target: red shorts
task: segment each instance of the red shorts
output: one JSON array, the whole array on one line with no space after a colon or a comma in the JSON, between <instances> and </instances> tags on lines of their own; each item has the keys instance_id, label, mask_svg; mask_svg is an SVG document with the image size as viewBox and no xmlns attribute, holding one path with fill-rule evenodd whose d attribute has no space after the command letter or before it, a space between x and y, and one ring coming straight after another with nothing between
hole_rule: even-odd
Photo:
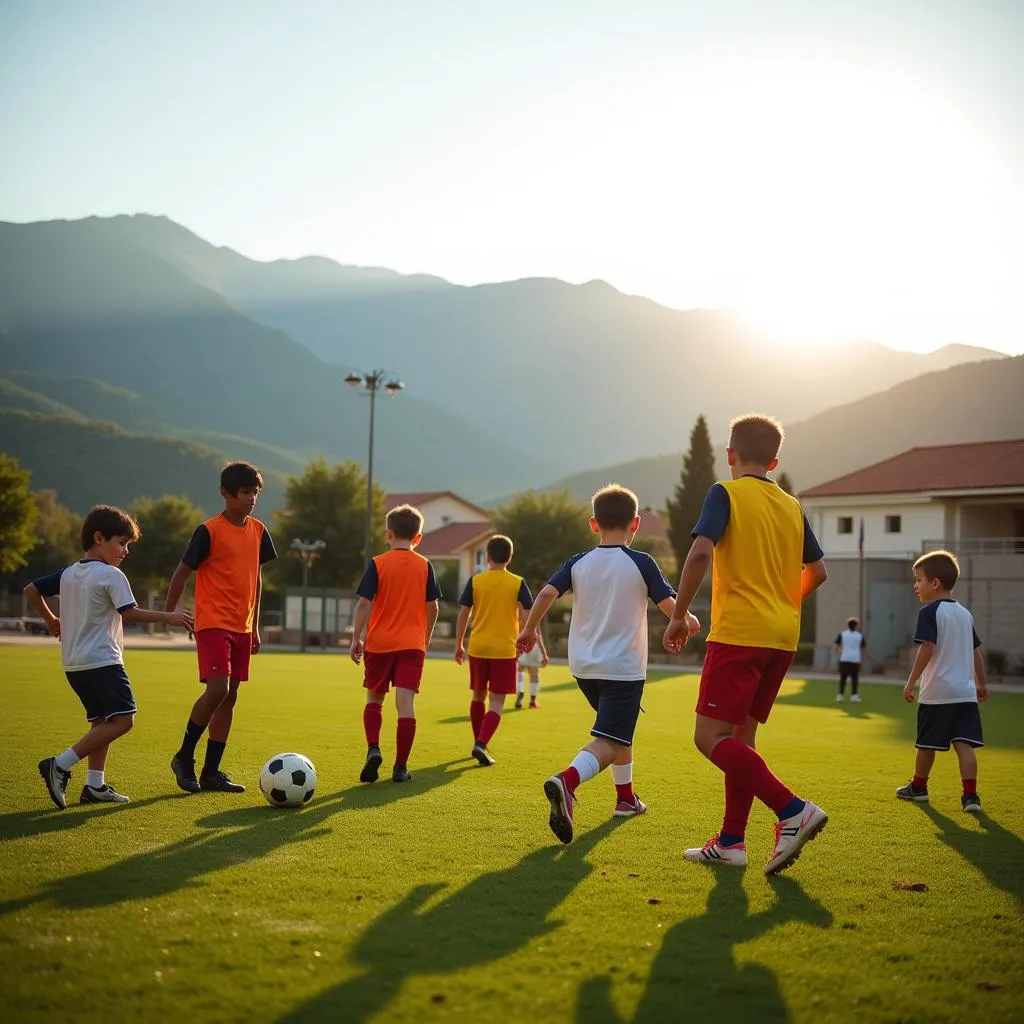
<instances>
[{"instance_id":1,"label":"red shorts","mask_svg":"<svg viewBox=\"0 0 1024 1024\"><path fill-rule=\"evenodd\" d=\"M469 659L470 671L470 688L477 692L487 690L495 694L511 694L516 692L517 672L517 661L516 657L496 659L475 657L471 655Z\"/></svg>"},{"instance_id":2,"label":"red shorts","mask_svg":"<svg viewBox=\"0 0 1024 1024\"><path fill-rule=\"evenodd\" d=\"M425 659L425 651L408 649L381 653L364 651L364 688L379 694L386 694L391 686L409 690L418 693Z\"/></svg>"},{"instance_id":3,"label":"red shorts","mask_svg":"<svg viewBox=\"0 0 1024 1024\"><path fill-rule=\"evenodd\" d=\"M240 633L218 628L210 628L196 631L195 638L198 659L200 681L205 683L211 677L225 677L239 681L246 681L248 677L252 645L252 633Z\"/></svg>"},{"instance_id":4,"label":"red shorts","mask_svg":"<svg viewBox=\"0 0 1024 1024\"><path fill-rule=\"evenodd\" d=\"M794 656L793 652L767 648L741 646L708 641L701 677L696 712L701 715L735 725L742 724L748 716L763 724L767 720L784 678Z\"/></svg>"}]
</instances>

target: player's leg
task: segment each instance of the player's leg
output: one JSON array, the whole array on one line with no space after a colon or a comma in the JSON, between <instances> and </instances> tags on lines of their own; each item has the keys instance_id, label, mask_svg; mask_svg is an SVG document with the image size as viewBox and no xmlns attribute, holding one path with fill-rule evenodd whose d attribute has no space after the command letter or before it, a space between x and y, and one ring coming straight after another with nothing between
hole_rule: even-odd
<instances>
[{"instance_id":1,"label":"player's leg","mask_svg":"<svg viewBox=\"0 0 1024 1024\"><path fill-rule=\"evenodd\" d=\"M983 738L980 714L977 702L952 705L953 715L952 742L957 755L962 783L962 807L965 812L981 813L981 801L977 789L977 776L978 768L976 748L983 746Z\"/></svg>"},{"instance_id":2,"label":"player's leg","mask_svg":"<svg viewBox=\"0 0 1024 1024\"><path fill-rule=\"evenodd\" d=\"M837 702L842 702L845 697L845 691L848 675L848 663L841 661L839 663L839 680L837 697L836 698Z\"/></svg>"},{"instance_id":3,"label":"player's leg","mask_svg":"<svg viewBox=\"0 0 1024 1024\"><path fill-rule=\"evenodd\" d=\"M525 669L521 666L517 664L516 698L515 707L517 710L522 708L524 697L524 675Z\"/></svg>"},{"instance_id":4,"label":"player's leg","mask_svg":"<svg viewBox=\"0 0 1024 1024\"><path fill-rule=\"evenodd\" d=\"M539 708L538 698L540 682L539 678L540 668L533 666L528 669L529 675L529 689L530 695L529 708L534 709Z\"/></svg>"},{"instance_id":5,"label":"player's leg","mask_svg":"<svg viewBox=\"0 0 1024 1024\"><path fill-rule=\"evenodd\" d=\"M851 702L858 703L862 700L858 691L859 685L859 676L861 665L858 663L851 663L850 668L851 698Z\"/></svg>"},{"instance_id":6,"label":"player's leg","mask_svg":"<svg viewBox=\"0 0 1024 1024\"><path fill-rule=\"evenodd\" d=\"M489 766L495 763L487 748L499 726L506 697L515 691L516 662L514 658L505 659L488 659L488 686L489 692L488 709L483 718L472 753L482 766Z\"/></svg>"},{"instance_id":7,"label":"player's leg","mask_svg":"<svg viewBox=\"0 0 1024 1024\"><path fill-rule=\"evenodd\" d=\"M396 754L392 777L395 782L409 781L412 777L408 771L408 761L416 734L416 724L414 701L419 689L424 663L424 651L407 650L396 654L393 680L398 718L396 729Z\"/></svg>"},{"instance_id":8,"label":"player's leg","mask_svg":"<svg viewBox=\"0 0 1024 1024\"><path fill-rule=\"evenodd\" d=\"M937 751L949 751L952 734L953 720L952 711L954 705L932 705L919 703L917 711L917 729L915 766L912 780L895 791L899 799L920 802L928 802L928 780Z\"/></svg>"},{"instance_id":9,"label":"player's leg","mask_svg":"<svg viewBox=\"0 0 1024 1024\"><path fill-rule=\"evenodd\" d=\"M391 684L395 657L393 652L384 653L364 652L363 659L366 696L363 713L363 725L367 748L367 755L359 777L361 782L370 783L377 781L383 758L380 747L380 737L382 725L382 707Z\"/></svg>"},{"instance_id":10,"label":"player's leg","mask_svg":"<svg viewBox=\"0 0 1024 1024\"><path fill-rule=\"evenodd\" d=\"M215 711L209 722L207 743L203 767L199 779L202 790L207 791L240 793L246 791L244 786L231 780L219 767L225 750L233 719L233 713L237 700L241 679L230 678L227 695Z\"/></svg>"},{"instance_id":11,"label":"player's leg","mask_svg":"<svg viewBox=\"0 0 1024 1024\"><path fill-rule=\"evenodd\" d=\"M611 771L616 793L616 804L613 814L617 817L632 817L646 812L647 806L636 795L633 790L633 752L631 747L620 747L611 765Z\"/></svg>"},{"instance_id":12,"label":"player's leg","mask_svg":"<svg viewBox=\"0 0 1024 1024\"><path fill-rule=\"evenodd\" d=\"M486 711L487 683L487 660L470 655L469 660L471 699L470 708L470 721L474 744L477 740Z\"/></svg>"}]
</instances>

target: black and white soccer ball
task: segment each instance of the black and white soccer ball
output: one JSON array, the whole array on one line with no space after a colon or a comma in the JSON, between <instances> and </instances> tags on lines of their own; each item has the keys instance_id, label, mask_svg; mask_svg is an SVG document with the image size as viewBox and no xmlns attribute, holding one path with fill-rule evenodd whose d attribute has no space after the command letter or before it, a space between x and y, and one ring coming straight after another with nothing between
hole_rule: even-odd
<instances>
[{"instance_id":1,"label":"black and white soccer ball","mask_svg":"<svg viewBox=\"0 0 1024 1024\"><path fill-rule=\"evenodd\" d=\"M260 788L268 803L277 807L298 807L308 802L313 796L316 784L316 772L312 762L302 755L295 753L281 753L271 758L263 767L260 774Z\"/></svg>"}]
</instances>

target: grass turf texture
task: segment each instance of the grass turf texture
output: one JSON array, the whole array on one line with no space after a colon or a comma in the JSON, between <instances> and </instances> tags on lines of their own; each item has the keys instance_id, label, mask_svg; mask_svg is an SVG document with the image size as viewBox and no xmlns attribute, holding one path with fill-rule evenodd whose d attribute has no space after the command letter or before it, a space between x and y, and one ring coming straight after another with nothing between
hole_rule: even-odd
<instances>
[{"instance_id":1,"label":"grass turf texture","mask_svg":"<svg viewBox=\"0 0 1024 1024\"><path fill-rule=\"evenodd\" d=\"M830 825L786 874L770 881L761 874L772 844L772 815L756 804L748 836L748 870L688 866L679 855L717 830L722 806L721 774L697 754L690 741L696 680L691 676L652 675L637 736L636 790L651 808L641 819L616 820L610 772L581 788L575 843L563 849L548 832L542 778L565 765L586 738L590 710L562 667L544 670L540 711L508 711L491 747L499 764L486 770L470 759L467 671L441 659L427 662L409 784L356 782L364 754L360 673L345 657L261 654L239 702L224 767L250 787L245 795L179 793L168 768L197 687L190 653L129 651L127 662L141 710L134 731L113 747L107 778L134 800L129 806L52 808L35 767L41 756L58 753L83 730L79 705L64 681L54 649L0 648L5 766L0 802L0 958L6 970L0 1005L7 1020L380 1021L483 1019L605 1022L676 1020L686 1016L724 1021L1021 1021L1023 966L1024 811L1020 799L1024 738L1024 696L997 693L984 711L987 746L980 754L981 818L962 813L954 755L938 755L929 806L898 803L892 792L911 775L914 714L897 687L865 686L864 703L836 705L831 683L789 680L762 740L762 749L784 779L830 811ZM289 749L309 755L318 769L318 792L301 811L275 810L258 793L257 770L270 755ZM382 735L387 770L394 750L394 707L389 700ZM76 802L86 774L79 765L67 793ZM894 890L893 882L925 883L928 891Z\"/></svg>"}]
</instances>

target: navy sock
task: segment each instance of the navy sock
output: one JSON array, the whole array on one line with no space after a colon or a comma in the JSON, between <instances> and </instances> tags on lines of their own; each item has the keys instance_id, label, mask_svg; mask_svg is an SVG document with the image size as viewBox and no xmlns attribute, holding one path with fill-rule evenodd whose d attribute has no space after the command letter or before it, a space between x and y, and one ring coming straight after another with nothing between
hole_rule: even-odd
<instances>
[{"instance_id":1,"label":"navy sock","mask_svg":"<svg viewBox=\"0 0 1024 1024\"><path fill-rule=\"evenodd\" d=\"M720 832L718 839L718 845L724 848L733 846L744 842L744 836L725 832Z\"/></svg>"},{"instance_id":2,"label":"navy sock","mask_svg":"<svg viewBox=\"0 0 1024 1024\"><path fill-rule=\"evenodd\" d=\"M783 808L776 813L780 821L798 814L804 809L805 801L795 797Z\"/></svg>"},{"instance_id":3,"label":"navy sock","mask_svg":"<svg viewBox=\"0 0 1024 1024\"><path fill-rule=\"evenodd\" d=\"M226 746L226 742L216 741L208 738L206 752L202 773L204 775L211 775L217 772L219 768L221 759Z\"/></svg>"},{"instance_id":4,"label":"navy sock","mask_svg":"<svg viewBox=\"0 0 1024 1024\"><path fill-rule=\"evenodd\" d=\"M198 725L190 719L187 725L181 746L176 756L183 760L194 760L196 746L206 727Z\"/></svg>"}]
</instances>

